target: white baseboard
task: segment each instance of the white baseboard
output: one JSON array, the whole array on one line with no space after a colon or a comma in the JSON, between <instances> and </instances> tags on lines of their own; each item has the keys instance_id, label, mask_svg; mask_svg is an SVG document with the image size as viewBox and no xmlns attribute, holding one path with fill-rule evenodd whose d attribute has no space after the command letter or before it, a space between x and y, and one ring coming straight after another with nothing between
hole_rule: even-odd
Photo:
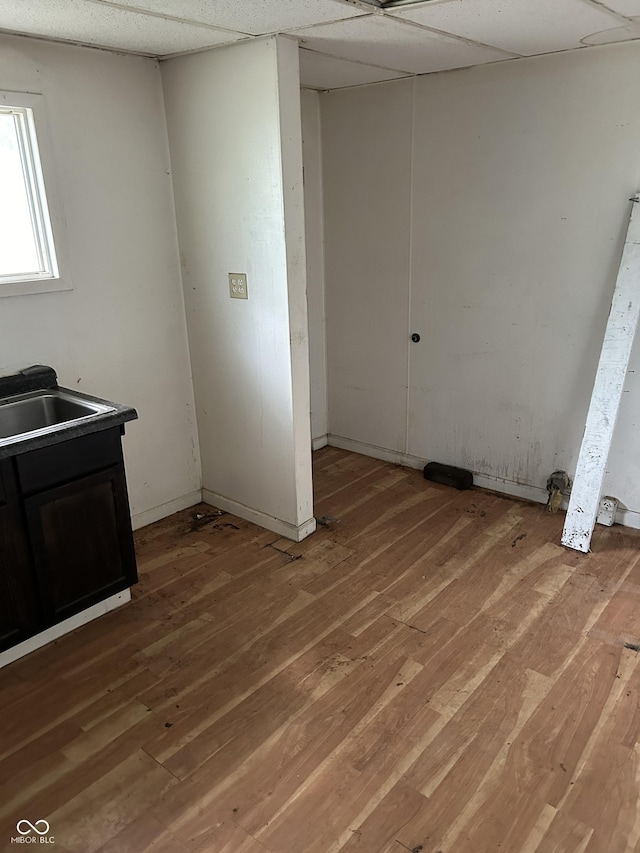
<instances>
[{"instance_id":1,"label":"white baseboard","mask_svg":"<svg viewBox=\"0 0 640 853\"><path fill-rule=\"evenodd\" d=\"M312 517L299 526L271 516L258 510L246 506L234 500L207 490L203 488L202 497L205 502L225 511L238 516L296 542L300 542L316 530L316 520Z\"/></svg>"},{"instance_id":2,"label":"white baseboard","mask_svg":"<svg viewBox=\"0 0 640 853\"><path fill-rule=\"evenodd\" d=\"M126 589L51 627L0 654L0 668L5 666L93 620L131 601L131 589Z\"/></svg>"},{"instance_id":3,"label":"white baseboard","mask_svg":"<svg viewBox=\"0 0 640 853\"><path fill-rule=\"evenodd\" d=\"M327 434L325 434L312 439L312 450L315 451L323 448L328 445L328 438Z\"/></svg>"},{"instance_id":4,"label":"white baseboard","mask_svg":"<svg viewBox=\"0 0 640 853\"><path fill-rule=\"evenodd\" d=\"M636 529L640 529L640 512L631 510L618 508L615 519L615 523L624 525L625 526Z\"/></svg>"},{"instance_id":5,"label":"white baseboard","mask_svg":"<svg viewBox=\"0 0 640 853\"><path fill-rule=\"evenodd\" d=\"M421 469L430 461L412 455L329 434L328 439L329 446L334 446L357 453L412 468ZM493 476L473 472L474 485L510 496L543 504L547 504L548 496L547 488L524 484ZM616 523L640 530L640 512L627 509L619 508L616 514ZM564 499L561 509L566 510L568 503L568 499Z\"/></svg>"},{"instance_id":6,"label":"white baseboard","mask_svg":"<svg viewBox=\"0 0 640 853\"><path fill-rule=\"evenodd\" d=\"M491 475L476 473L474 472L473 476L474 480L474 485L503 494L534 502L546 504L549 496L546 487L538 487L520 483ZM566 509L567 501L563 501L562 509Z\"/></svg>"},{"instance_id":7,"label":"white baseboard","mask_svg":"<svg viewBox=\"0 0 640 853\"><path fill-rule=\"evenodd\" d=\"M548 502L548 493L545 487L538 487L507 480L489 475L474 473L474 485L511 496L543 504ZM622 508L618 508L614 523L640 530L640 512ZM565 497L560 508L566 512L568 505L568 497Z\"/></svg>"},{"instance_id":8,"label":"white baseboard","mask_svg":"<svg viewBox=\"0 0 640 853\"><path fill-rule=\"evenodd\" d=\"M328 434L328 445L336 447L396 464L419 469L423 468L427 461L418 457L398 451L373 445L331 434Z\"/></svg>"},{"instance_id":9,"label":"white baseboard","mask_svg":"<svg viewBox=\"0 0 640 853\"><path fill-rule=\"evenodd\" d=\"M145 511L132 516L132 526L134 530L138 529L160 520L182 510L193 506L202 501L202 490L197 490Z\"/></svg>"}]
</instances>

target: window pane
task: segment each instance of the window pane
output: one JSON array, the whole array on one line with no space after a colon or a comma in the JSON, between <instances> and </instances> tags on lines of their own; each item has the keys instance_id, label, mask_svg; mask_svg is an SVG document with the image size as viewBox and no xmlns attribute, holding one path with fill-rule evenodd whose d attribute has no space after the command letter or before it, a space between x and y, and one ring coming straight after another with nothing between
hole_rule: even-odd
<instances>
[{"instance_id":1,"label":"window pane","mask_svg":"<svg viewBox=\"0 0 640 853\"><path fill-rule=\"evenodd\" d=\"M21 156L16 115L0 114L0 275L14 274L37 273L41 270L28 196L28 191Z\"/></svg>"}]
</instances>

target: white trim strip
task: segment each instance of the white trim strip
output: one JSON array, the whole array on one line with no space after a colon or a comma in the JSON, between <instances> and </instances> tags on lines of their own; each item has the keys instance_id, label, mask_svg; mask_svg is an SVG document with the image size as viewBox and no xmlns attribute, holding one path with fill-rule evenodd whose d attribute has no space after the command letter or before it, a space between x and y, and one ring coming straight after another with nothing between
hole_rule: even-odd
<instances>
[{"instance_id":1,"label":"white trim strip","mask_svg":"<svg viewBox=\"0 0 640 853\"><path fill-rule=\"evenodd\" d=\"M328 442L328 438L327 433L323 435L312 439L312 450L315 451L321 449L326 446L327 446Z\"/></svg>"},{"instance_id":2,"label":"white trim strip","mask_svg":"<svg viewBox=\"0 0 640 853\"><path fill-rule=\"evenodd\" d=\"M49 628L15 646L0 653L0 668L5 666L19 659L49 643L101 616L128 603L131 599L131 593L130 588L120 592Z\"/></svg>"}]
</instances>

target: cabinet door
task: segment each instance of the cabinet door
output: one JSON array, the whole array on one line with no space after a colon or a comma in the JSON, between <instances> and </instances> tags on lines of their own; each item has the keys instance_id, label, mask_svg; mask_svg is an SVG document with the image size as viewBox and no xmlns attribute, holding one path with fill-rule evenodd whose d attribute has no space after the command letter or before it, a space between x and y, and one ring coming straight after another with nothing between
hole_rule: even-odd
<instances>
[{"instance_id":1,"label":"cabinet door","mask_svg":"<svg viewBox=\"0 0 640 853\"><path fill-rule=\"evenodd\" d=\"M41 619L41 614L35 586L35 582L26 542L20 521L7 505L0 505L0 651L13 646L37 632Z\"/></svg>"},{"instance_id":2,"label":"cabinet door","mask_svg":"<svg viewBox=\"0 0 640 853\"><path fill-rule=\"evenodd\" d=\"M137 577L125 479L122 467L117 467L38 494L25 500L25 509L37 574L41 590L42 604L47 624L56 623L130 586L137 581Z\"/></svg>"}]
</instances>

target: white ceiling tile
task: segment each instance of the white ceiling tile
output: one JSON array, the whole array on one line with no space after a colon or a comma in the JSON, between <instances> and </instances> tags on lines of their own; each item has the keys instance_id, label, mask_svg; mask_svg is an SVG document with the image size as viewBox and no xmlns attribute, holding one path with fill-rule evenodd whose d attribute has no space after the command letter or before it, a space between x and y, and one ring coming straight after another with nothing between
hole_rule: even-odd
<instances>
[{"instance_id":1,"label":"white ceiling tile","mask_svg":"<svg viewBox=\"0 0 640 853\"><path fill-rule=\"evenodd\" d=\"M365 13L361 8L338 0L115 0L118 4L134 7L249 34L259 35L354 17Z\"/></svg>"},{"instance_id":2,"label":"white ceiling tile","mask_svg":"<svg viewBox=\"0 0 640 853\"><path fill-rule=\"evenodd\" d=\"M430 27L524 55L530 55L580 47L581 39L593 33L621 25L619 18L604 9L581 0L431 0L423 4L393 10L391 14L405 20L411 20Z\"/></svg>"},{"instance_id":3,"label":"white ceiling tile","mask_svg":"<svg viewBox=\"0 0 640 853\"><path fill-rule=\"evenodd\" d=\"M353 60L411 73L425 73L485 63L505 58L505 53L485 47L472 45L413 26L405 24L392 18L376 14L341 22L313 27L293 33L301 40L301 44L314 50L349 60Z\"/></svg>"},{"instance_id":4,"label":"white ceiling tile","mask_svg":"<svg viewBox=\"0 0 640 853\"><path fill-rule=\"evenodd\" d=\"M19 4L12 0L0 0L0 29L43 37L155 55L167 55L231 42L245 37L239 34L181 23L97 3L74 0L29 0L29 3Z\"/></svg>"},{"instance_id":5,"label":"white ceiling tile","mask_svg":"<svg viewBox=\"0 0 640 853\"><path fill-rule=\"evenodd\" d=\"M631 17L640 16L640 0L603 0L603 5L616 12L627 17Z\"/></svg>"},{"instance_id":6,"label":"white ceiling tile","mask_svg":"<svg viewBox=\"0 0 640 853\"><path fill-rule=\"evenodd\" d=\"M335 58L308 50L300 49L300 67L301 85L316 89L332 89L391 80L406 76L403 72L388 70Z\"/></svg>"}]
</instances>

